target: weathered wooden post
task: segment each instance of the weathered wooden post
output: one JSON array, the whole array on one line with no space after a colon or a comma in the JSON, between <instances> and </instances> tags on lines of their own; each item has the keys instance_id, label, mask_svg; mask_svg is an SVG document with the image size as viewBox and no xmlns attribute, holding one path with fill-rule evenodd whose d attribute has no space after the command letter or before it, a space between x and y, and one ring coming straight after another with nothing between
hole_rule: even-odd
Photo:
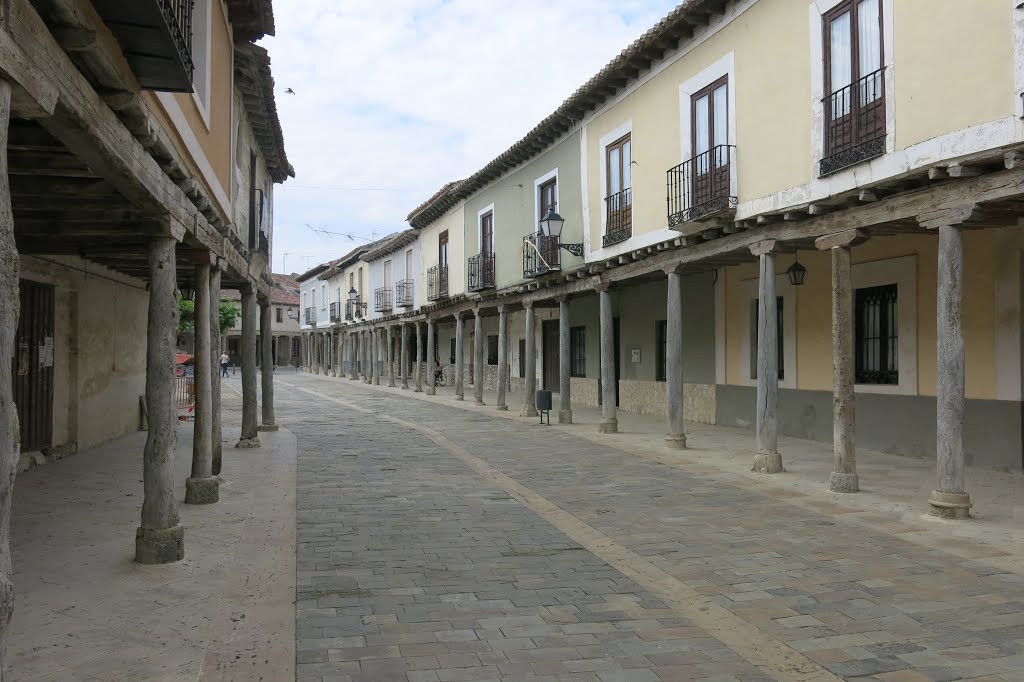
<instances>
[{"instance_id":1,"label":"weathered wooden post","mask_svg":"<svg viewBox=\"0 0 1024 682\"><path fill-rule=\"evenodd\" d=\"M274 368L272 324L272 305L268 299L259 300L261 333L262 359L261 384L261 414L262 422L259 427L259 431L277 431L274 403Z\"/></svg>"},{"instance_id":2,"label":"weathered wooden post","mask_svg":"<svg viewBox=\"0 0 1024 682\"><path fill-rule=\"evenodd\" d=\"M496 410L507 411L506 396L508 380L508 306L504 304L498 306L499 318L498 349L498 369Z\"/></svg>"},{"instance_id":3,"label":"weathered wooden post","mask_svg":"<svg viewBox=\"0 0 1024 682\"><path fill-rule=\"evenodd\" d=\"M388 374L388 387L396 388L395 373L395 366L393 329L393 325L389 324L386 328L386 345L385 360L387 364Z\"/></svg>"},{"instance_id":4,"label":"weathered wooden post","mask_svg":"<svg viewBox=\"0 0 1024 682\"><path fill-rule=\"evenodd\" d=\"M483 319L480 307L476 306L474 309L474 366L473 370L474 384L474 402L478 405L484 405L484 369L486 340L483 333Z\"/></svg>"},{"instance_id":5,"label":"weathered wooden post","mask_svg":"<svg viewBox=\"0 0 1024 682\"><path fill-rule=\"evenodd\" d=\"M525 388L524 403L521 413L522 417L538 417L536 406L536 325L534 305L534 301L523 301L525 312L525 349L526 357L524 361L525 379Z\"/></svg>"},{"instance_id":6,"label":"weathered wooden post","mask_svg":"<svg viewBox=\"0 0 1024 682\"><path fill-rule=\"evenodd\" d=\"M402 323L401 326L401 341L400 358L401 388L404 390L409 390L409 350L408 345L409 339L410 325Z\"/></svg>"},{"instance_id":7,"label":"weathered wooden post","mask_svg":"<svg viewBox=\"0 0 1024 682\"><path fill-rule=\"evenodd\" d=\"M666 348L665 352L666 364L666 419L668 432L665 439L667 446L677 449L685 449L687 445L685 430L683 356L683 323L682 278L678 266L670 266L664 270L667 275Z\"/></svg>"},{"instance_id":8,"label":"weathered wooden post","mask_svg":"<svg viewBox=\"0 0 1024 682\"><path fill-rule=\"evenodd\" d=\"M427 375L425 379L427 386L426 391L428 395L436 395L435 377L436 373L435 352L435 337L436 333L435 328L436 322L431 319L427 319Z\"/></svg>"},{"instance_id":9,"label":"weathered wooden post","mask_svg":"<svg viewBox=\"0 0 1024 682\"><path fill-rule=\"evenodd\" d=\"M415 392L423 392L423 370L424 354L423 343L421 339L421 322L417 321L415 324L416 346L416 364L415 371L416 385Z\"/></svg>"},{"instance_id":10,"label":"weathered wooden post","mask_svg":"<svg viewBox=\"0 0 1024 682\"><path fill-rule=\"evenodd\" d=\"M598 426L598 433L617 433L617 400L616 396L617 380L615 364L614 331L614 325L609 284L605 282L598 286L599 302L600 340L602 408L602 419Z\"/></svg>"},{"instance_id":11,"label":"weathered wooden post","mask_svg":"<svg viewBox=\"0 0 1024 682\"><path fill-rule=\"evenodd\" d=\"M210 275L210 314L207 323L210 329L211 341L211 370L212 374L211 391L211 435L212 473L215 477L220 474L222 465L223 439L221 405L222 401L221 394L222 386L219 359L223 351L219 309L221 292L222 264L218 260L211 262Z\"/></svg>"},{"instance_id":12,"label":"weathered wooden post","mask_svg":"<svg viewBox=\"0 0 1024 682\"><path fill-rule=\"evenodd\" d=\"M249 286L241 289L242 327L241 347L242 385L242 395L243 401L241 434L235 448L256 448L261 446L257 433L257 371L256 364L257 344L256 339L259 314L255 291Z\"/></svg>"},{"instance_id":13,"label":"weathered wooden post","mask_svg":"<svg viewBox=\"0 0 1024 682\"><path fill-rule=\"evenodd\" d=\"M560 401L558 418L559 424L572 424L571 388L571 349L570 326L570 308L568 296L558 297L559 307L559 397Z\"/></svg>"},{"instance_id":14,"label":"weathered wooden post","mask_svg":"<svg viewBox=\"0 0 1024 682\"><path fill-rule=\"evenodd\" d=\"M194 334L195 342L194 366L195 410L191 477L186 480L185 504L208 504L217 502L219 498L219 479L213 476L212 441L212 422L211 405L212 401L211 340L211 328L209 324L211 304L209 253L199 255L201 261L194 266L195 288Z\"/></svg>"},{"instance_id":15,"label":"weathered wooden post","mask_svg":"<svg viewBox=\"0 0 1024 682\"><path fill-rule=\"evenodd\" d=\"M757 448L752 470L763 473L778 473L783 471L782 457L777 448L778 364L778 354L777 303L775 281L775 240L766 240L750 246L751 253L759 258L760 269L759 280L756 429Z\"/></svg>"},{"instance_id":16,"label":"weathered wooden post","mask_svg":"<svg viewBox=\"0 0 1024 682\"><path fill-rule=\"evenodd\" d=\"M454 381L455 391L455 398L458 402L464 400L464 323L462 311L454 313L456 323L455 328L455 377Z\"/></svg>"}]
</instances>

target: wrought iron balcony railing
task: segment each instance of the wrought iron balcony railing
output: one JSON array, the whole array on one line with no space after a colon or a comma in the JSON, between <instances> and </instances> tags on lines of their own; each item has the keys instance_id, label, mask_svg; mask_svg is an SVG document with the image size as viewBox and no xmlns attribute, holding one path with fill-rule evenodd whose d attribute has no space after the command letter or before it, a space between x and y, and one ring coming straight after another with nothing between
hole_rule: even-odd
<instances>
[{"instance_id":1,"label":"wrought iron balcony railing","mask_svg":"<svg viewBox=\"0 0 1024 682\"><path fill-rule=\"evenodd\" d=\"M448 297L449 288L448 285L448 265L437 265L428 269L428 300L433 301Z\"/></svg>"},{"instance_id":2,"label":"wrought iron balcony railing","mask_svg":"<svg viewBox=\"0 0 1024 682\"><path fill-rule=\"evenodd\" d=\"M468 258L468 289L471 291L479 291L487 289L491 289L495 287L495 255L492 253L482 253Z\"/></svg>"},{"instance_id":3,"label":"wrought iron balcony railing","mask_svg":"<svg viewBox=\"0 0 1024 682\"><path fill-rule=\"evenodd\" d=\"M357 315L355 312L356 307L353 301L347 301L345 305L345 321L353 321Z\"/></svg>"},{"instance_id":4,"label":"wrought iron balcony railing","mask_svg":"<svg viewBox=\"0 0 1024 682\"><path fill-rule=\"evenodd\" d=\"M631 207L631 187L606 197L606 232L601 241L605 247L627 240L632 236Z\"/></svg>"},{"instance_id":5,"label":"wrought iron balcony railing","mask_svg":"<svg viewBox=\"0 0 1024 682\"><path fill-rule=\"evenodd\" d=\"M397 306L408 307L414 305L414 281L410 279L398 281L395 288L395 302Z\"/></svg>"},{"instance_id":6,"label":"wrought iron balcony railing","mask_svg":"<svg viewBox=\"0 0 1024 682\"><path fill-rule=\"evenodd\" d=\"M857 81L828 95L824 100L824 116L825 126L824 155L820 163L820 175L824 176L850 166L881 155L885 153L886 121L884 67L863 77Z\"/></svg>"},{"instance_id":7,"label":"wrought iron balcony railing","mask_svg":"<svg viewBox=\"0 0 1024 682\"><path fill-rule=\"evenodd\" d=\"M734 209L738 203L734 179L736 150L734 145L718 145L667 171L668 223L670 227L689 222L696 221Z\"/></svg>"},{"instance_id":8,"label":"wrought iron balcony railing","mask_svg":"<svg viewBox=\"0 0 1024 682\"><path fill-rule=\"evenodd\" d=\"M332 302L329 307L330 322L336 322L340 321L340 303Z\"/></svg>"},{"instance_id":9,"label":"wrought iron balcony railing","mask_svg":"<svg viewBox=\"0 0 1024 682\"><path fill-rule=\"evenodd\" d=\"M316 312L315 308L311 307L306 307L304 313L304 321L306 325L311 325L316 323Z\"/></svg>"},{"instance_id":10,"label":"wrought iron balcony railing","mask_svg":"<svg viewBox=\"0 0 1024 682\"><path fill-rule=\"evenodd\" d=\"M104 22L118 40L127 61L142 88L147 90L189 92L193 90L194 65L192 51L192 24L194 0L94 0L94 5Z\"/></svg>"},{"instance_id":11,"label":"wrought iron balcony railing","mask_svg":"<svg viewBox=\"0 0 1024 682\"><path fill-rule=\"evenodd\" d=\"M381 312L393 310L393 305L392 288L388 287L384 287L375 289L375 312Z\"/></svg>"},{"instance_id":12,"label":"wrought iron balcony railing","mask_svg":"<svg viewBox=\"0 0 1024 682\"><path fill-rule=\"evenodd\" d=\"M523 275L528 278L537 277L552 272L560 271L560 252L559 237L545 235L541 233L534 233L524 236L523 241Z\"/></svg>"}]
</instances>

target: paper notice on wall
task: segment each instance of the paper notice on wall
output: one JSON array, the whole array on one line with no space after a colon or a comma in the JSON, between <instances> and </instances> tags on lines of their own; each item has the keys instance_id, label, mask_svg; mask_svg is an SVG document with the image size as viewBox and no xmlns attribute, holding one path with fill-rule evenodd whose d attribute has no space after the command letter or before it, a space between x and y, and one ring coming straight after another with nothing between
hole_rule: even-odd
<instances>
[{"instance_id":1,"label":"paper notice on wall","mask_svg":"<svg viewBox=\"0 0 1024 682\"><path fill-rule=\"evenodd\" d=\"M54 340L52 336L47 336L39 346L39 368L45 368L52 367L54 363Z\"/></svg>"}]
</instances>

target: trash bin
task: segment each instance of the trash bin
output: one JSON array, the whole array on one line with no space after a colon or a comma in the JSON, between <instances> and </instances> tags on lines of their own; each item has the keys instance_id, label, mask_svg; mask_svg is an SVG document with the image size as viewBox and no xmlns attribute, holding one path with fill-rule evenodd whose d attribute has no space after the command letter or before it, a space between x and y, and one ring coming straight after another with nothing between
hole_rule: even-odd
<instances>
[{"instance_id":1,"label":"trash bin","mask_svg":"<svg viewBox=\"0 0 1024 682\"><path fill-rule=\"evenodd\" d=\"M549 390L538 390L536 393L536 405L540 418L541 425L545 423L545 416L547 416L547 422L550 426L550 412L552 408L552 392Z\"/></svg>"}]
</instances>

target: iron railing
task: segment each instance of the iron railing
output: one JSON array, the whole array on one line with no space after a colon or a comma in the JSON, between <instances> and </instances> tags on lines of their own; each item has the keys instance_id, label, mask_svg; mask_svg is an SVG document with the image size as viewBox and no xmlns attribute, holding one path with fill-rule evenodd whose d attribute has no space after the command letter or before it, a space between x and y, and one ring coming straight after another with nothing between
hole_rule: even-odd
<instances>
[{"instance_id":1,"label":"iron railing","mask_svg":"<svg viewBox=\"0 0 1024 682\"><path fill-rule=\"evenodd\" d=\"M668 223L670 227L702 219L735 208L738 203L733 178L736 148L732 145L718 145L667 171Z\"/></svg>"},{"instance_id":2,"label":"iron railing","mask_svg":"<svg viewBox=\"0 0 1024 682\"><path fill-rule=\"evenodd\" d=\"M332 302L329 307L330 322L336 322L340 321L340 303Z\"/></svg>"},{"instance_id":3,"label":"iron railing","mask_svg":"<svg viewBox=\"0 0 1024 682\"><path fill-rule=\"evenodd\" d=\"M560 254L559 237L545 235L539 232L526 235L523 239L523 277L537 277L552 272L560 271Z\"/></svg>"},{"instance_id":4,"label":"iron railing","mask_svg":"<svg viewBox=\"0 0 1024 682\"><path fill-rule=\"evenodd\" d=\"M495 255L492 253L482 253L468 258L468 287L469 291L479 291L494 288L495 284Z\"/></svg>"},{"instance_id":5,"label":"iron railing","mask_svg":"<svg viewBox=\"0 0 1024 682\"><path fill-rule=\"evenodd\" d=\"M375 312L381 312L393 310L393 305L392 288L388 287L384 287L375 289Z\"/></svg>"},{"instance_id":6,"label":"iron railing","mask_svg":"<svg viewBox=\"0 0 1024 682\"><path fill-rule=\"evenodd\" d=\"M437 265L428 269L428 300L435 301L447 297L449 289L448 284L448 265Z\"/></svg>"},{"instance_id":7,"label":"iron railing","mask_svg":"<svg viewBox=\"0 0 1024 682\"><path fill-rule=\"evenodd\" d=\"M194 77L194 63L192 53L192 19L194 0L157 0L160 9L185 70L190 80Z\"/></svg>"},{"instance_id":8,"label":"iron railing","mask_svg":"<svg viewBox=\"0 0 1024 682\"><path fill-rule=\"evenodd\" d=\"M863 77L857 81L828 95L824 100L824 116L825 126L824 155L820 163L820 175L824 176L849 166L884 154L886 130L885 84L884 67Z\"/></svg>"},{"instance_id":9,"label":"iron railing","mask_svg":"<svg viewBox=\"0 0 1024 682\"><path fill-rule=\"evenodd\" d=\"M357 316L355 312L356 308L354 301L347 301L345 305L345 321L352 321Z\"/></svg>"},{"instance_id":10,"label":"iron railing","mask_svg":"<svg viewBox=\"0 0 1024 682\"><path fill-rule=\"evenodd\" d=\"M631 187L606 197L606 232L602 240L603 246L606 247L629 239L632 234L631 211Z\"/></svg>"},{"instance_id":11,"label":"iron railing","mask_svg":"<svg viewBox=\"0 0 1024 682\"><path fill-rule=\"evenodd\" d=\"M316 312L315 308L311 307L307 307L304 312L304 316L305 324L307 325L316 324Z\"/></svg>"},{"instance_id":12,"label":"iron railing","mask_svg":"<svg viewBox=\"0 0 1024 682\"><path fill-rule=\"evenodd\" d=\"M414 280L408 279L397 281L395 289L395 303L399 306L406 307L414 305Z\"/></svg>"}]
</instances>

